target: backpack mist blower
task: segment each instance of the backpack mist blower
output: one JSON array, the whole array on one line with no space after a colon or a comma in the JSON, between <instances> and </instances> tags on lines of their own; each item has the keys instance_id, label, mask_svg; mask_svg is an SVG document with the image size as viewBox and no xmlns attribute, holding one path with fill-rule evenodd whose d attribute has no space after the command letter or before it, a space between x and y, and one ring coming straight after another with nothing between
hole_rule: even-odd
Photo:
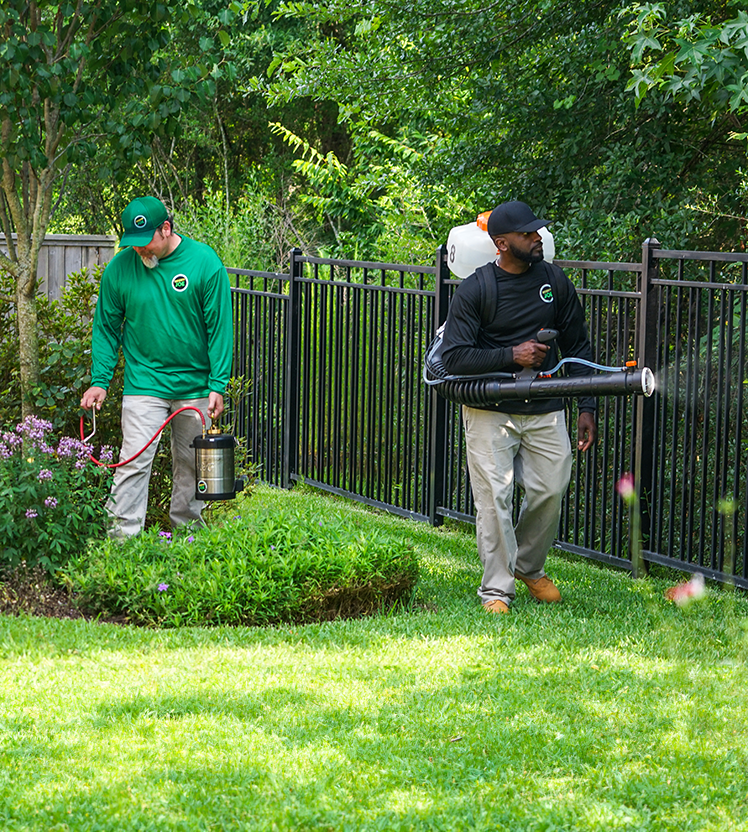
<instances>
[{"instance_id":1,"label":"backpack mist blower","mask_svg":"<svg viewBox=\"0 0 748 832\"><path fill-rule=\"evenodd\" d=\"M115 468L123 466L139 457L160 435L169 422L180 413L189 410L195 411L200 417L202 424L202 434L194 438L190 447L195 449L195 468L196 472L195 499L205 501L227 500L236 498L236 493L243 490L245 481L243 477L236 478L234 454L236 439L232 434L224 434L217 425L206 430L205 417L197 407L186 406L174 411L142 449L126 460L111 464L103 463L90 455L90 460L100 467ZM82 441L87 442L96 434L96 411L94 407L93 412L93 430L89 435L84 437L84 416L80 420L80 433Z\"/></svg>"},{"instance_id":2,"label":"backpack mist blower","mask_svg":"<svg viewBox=\"0 0 748 832\"><path fill-rule=\"evenodd\" d=\"M631 362L622 367L609 367L578 358L565 358L550 370L542 372L526 369L519 373L495 372L478 376L449 376L443 364L441 354L442 341L440 331L429 348L424 362L423 379L426 384L435 388L440 395L453 402L473 407L487 407L507 400L524 401L562 397L591 396L622 396L634 394L650 397L656 389L655 377L650 367L637 368L636 362ZM598 375L561 377L553 377L563 364L577 363L602 373ZM551 328L538 331L536 338L539 343L551 343L559 333Z\"/></svg>"}]
</instances>

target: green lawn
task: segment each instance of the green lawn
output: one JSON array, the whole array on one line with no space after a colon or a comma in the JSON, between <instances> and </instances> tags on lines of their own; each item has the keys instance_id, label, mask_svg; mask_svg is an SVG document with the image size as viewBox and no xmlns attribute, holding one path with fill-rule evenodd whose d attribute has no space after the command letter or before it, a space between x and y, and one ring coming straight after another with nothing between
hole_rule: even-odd
<instances>
[{"instance_id":1,"label":"green lawn","mask_svg":"<svg viewBox=\"0 0 748 832\"><path fill-rule=\"evenodd\" d=\"M522 589L510 615L492 617L481 610L475 593L479 572L471 529L437 529L382 515L377 522L410 537L419 552L422 574L415 609L384 617L301 627L150 630L82 622L0 617L0 738L0 829L4 830L117 830L584 830L748 830L747 598L711 588L703 602L682 611L663 600L664 581L633 582L628 576L575 558L551 557L548 568L564 594L564 605L539 606ZM330 498L258 489L257 506L288 500L314 500L323 516Z\"/></svg>"}]
</instances>

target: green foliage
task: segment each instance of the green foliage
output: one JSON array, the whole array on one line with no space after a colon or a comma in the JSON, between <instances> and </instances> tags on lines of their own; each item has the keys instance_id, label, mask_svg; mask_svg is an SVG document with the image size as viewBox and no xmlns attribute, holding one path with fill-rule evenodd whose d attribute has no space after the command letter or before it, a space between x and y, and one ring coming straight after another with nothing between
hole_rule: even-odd
<instances>
[{"instance_id":1,"label":"green foliage","mask_svg":"<svg viewBox=\"0 0 748 832\"><path fill-rule=\"evenodd\" d=\"M382 534L370 525L353 523L344 513L319 514L277 509L233 516L223 524L207 529L173 535L153 529L127 540L93 544L69 564L65 574L70 588L77 593L82 607L89 612L126 617L131 623L172 627L190 625L261 624L323 620L369 614L409 599L419 573L412 547L399 536ZM234 510L243 512L241 500Z\"/></svg>"},{"instance_id":2,"label":"green foliage","mask_svg":"<svg viewBox=\"0 0 748 832\"><path fill-rule=\"evenodd\" d=\"M417 190L437 239L444 239L450 226L467 221L505 199L520 198L555 221L556 249L561 257L632 259L646 237L656 235L666 247L689 247L689 242L715 248L735 245L737 225L730 215L741 215L740 195L723 183L733 181L745 158L745 148L722 143L728 127L694 117L659 93L638 107L628 91L629 55L619 47L630 19L616 4L593 2L517 2L489 7L471 0L456 10L451 0L415 0L383 6L367 0L354 6L335 1L328 3L284 3L276 14L317 27L315 35L279 49L269 71L268 99L271 103L292 102L307 96L334 101L351 133L355 155L366 134L354 126L363 124L393 138L414 133L427 137L418 160L398 160ZM702 209L711 196L718 201L717 216ZM684 14L695 10L695 3L681 3ZM452 195L452 205L444 206L443 192ZM396 180L387 172L381 179L394 185ZM337 213L327 205L333 223Z\"/></svg>"},{"instance_id":3,"label":"green foliage","mask_svg":"<svg viewBox=\"0 0 748 832\"><path fill-rule=\"evenodd\" d=\"M443 228L451 227L453 213L460 208L446 189L432 188L428 198L421 193L418 170L430 145L430 138L404 127L395 138L361 123L349 124L353 147L350 164L344 164L331 150L325 154L278 122L270 126L298 155L292 166L306 181L308 188L298 196L299 202L309 208L315 221L332 232L333 240L319 248L322 256L401 263L432 264L439 239L432 224L441 220Z\"/></svg>"},{"instance_id":4,"label":"green foliage","mask_svg":"<svg viewBox=\"0 0 748 832\"><path fill-rule=\"evenodd\" d=\"M72 555L80 553L89 539L103 536L107 520L104 504L111 477L106 470L94 466L88 459L92 447L68 436L53 445L52 423L29 416L13 430L5 431L0 438L0 503L4 508L0 516L0 570L13 569L23 562L30 568L40 566L50 571L61 569ZM111 459L111 449L104 449L103 457Z\"/></svg>"},{"instance_id":5,"label":"green foliage","mask_svg":"<svg viewBox=\"0 0 748 832\"><path fill-rule=\"evenodd\" d=\"M635 16L627 41L635 68L626 88L634 90L637 103L641 103L648 91L656 88L677 99L687 102L706 102L713 110L715 116L727 112L746 114L748 109L748 13L740 9L732 19L715 21L711 14L698 14L672 21L668 21L668 13L663 3L633 5ZM719 8L718 13L721 19L725 9Z\"/></svg>"},{"instance_id":6,"label":"green foliage","mask_svg":"<svg viewBox=\"0 0 748 832\"><path fill-rule=\"evenodd\" d=\"M40 381L30 389L36 416L51 422L56 433L80 437L80 399L82 393L90 384L91 326L103 267L98 266L68 274L60 299L49 301L44 295L38 298L39 309ZM16 342L16 314L14 305L7 299L0 304L0 424L9 424L18 420L21 412L21 393ZM121 444L119 420L123 364L121 359L103 406L97 417L96 447L102 444L117 447ZM86 434L91 431L91 422L87 415L84 427Z\"/></svg>"},{"instance_id":7,"label":"green foliage","mask_svg":"<svg viewBox=\"0 0 748 832\"><path fill-rule=\"evenodd\" d=\"M207 187L200 202L190 196L175 214L176 231L210 245L226 265L234 268L263 270L267 271L288 269L288 252L293 245L286 232L282 218L268 198L262 193L259 187L248 184L236 199L229 201L223 191L214 191Z\"/></svg>"},{"instance_id":8,"label":"green foliage","mask_svg":"<svg viewBox=\"0 0 748 832\"><path fill-rule=\"evenodd\" d=\"M68 274L60 300L49 300L43 296L38 296L40 363L40 381L31 388L31 399L36 415L51 422L55 432L78 436L80 411L77 406L82 393L90 384L91 327L98 289L103 267L98 266ZM21 409L21 393L16 338L16 310L8 295L0 293L0 425L18 421ZM104 418L100 420L104 444L120 444L118 439L108 432L107 424L111 418L112 402L106 402L103 410ZM121 389L121 366L115 375L113 386L114 398ZM10 280L6 275L1 283L7 290Z\"/></svg>"},{"instance_id":9,"label":"green foliage","mask_svg":"<svg viewBox=\"0 0 748 832\"><path fill-rule=\"evenodd\" d=\"M149 155L152 135L167 135L177 128L176 116L193 95L210 96L216 87L207 65L168 66L162 54L170 38L170 20L188 19L194 3L180 9L136 0L124 4L110 0L63 5L46 0L33 4L14 0L3 3L0 19L4 40L0 53L0 119L6 127L0 156L14 171L27 161L35 170L54 169L62 171L69 165L89 165L104 141L108 152L106 160L99 156L98 178L126 175L132 163Z\"/></svg>"}]
</instances>

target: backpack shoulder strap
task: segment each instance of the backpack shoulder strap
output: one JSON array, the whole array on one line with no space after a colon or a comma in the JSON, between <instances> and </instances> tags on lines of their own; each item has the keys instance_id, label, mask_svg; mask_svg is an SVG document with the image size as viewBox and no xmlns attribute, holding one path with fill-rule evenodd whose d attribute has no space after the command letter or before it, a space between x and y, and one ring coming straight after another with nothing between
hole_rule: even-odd
<instances>
[{"instance_id":1,"label":"backpack shoulder strap","mask_svg":"<svg viewBox=\"0 0 748 832\"><path fill-rule=\"evenodd\" d=\"M498 300L498 289L496 277L493 264L489 263L476 269L476 274L479 283L481 296L481 327L485 330L493 320L496 312Z\"/></svg>"}]
</instances>

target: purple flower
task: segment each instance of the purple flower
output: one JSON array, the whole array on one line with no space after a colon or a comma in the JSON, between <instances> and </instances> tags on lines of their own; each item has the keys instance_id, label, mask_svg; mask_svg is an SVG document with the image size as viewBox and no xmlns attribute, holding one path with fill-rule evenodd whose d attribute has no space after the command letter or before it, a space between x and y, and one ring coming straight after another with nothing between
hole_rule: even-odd
<instances>
[{"instance_id":1,"label":"purple flower","mask_svg":"<svg viewBox=\"0 0 748 832\"><path fill-rule=\"evenodd\" d=\"M164 592L168 590L169 585L165 583L160 583L157 588L159 592Z\"/></svg>"},{"instance_id":2,"label":"purple flower","mask_svg":"<svg viewBox=\"0 0 748 832\"><path fill-rule=\"evenodd\" d=\"M171 539L172 535L170 532L160 531L159 532L159 537L163 538L168 540Z\"/></svg>"},{"instance_id":3,"label":"purple flower","mask_svg":"<svg viewBox=\"0 0 748 832\"><path fill-rule=\"evenodd\" d=\"M80 440L69 437L62 437L58 444L56 452L58 457L65 458L69 458L76 457L79 461L88 457L92 452L93 446Z\"/></svg>"},{"instance_id":4,"label":"purple flower","mask_svg":"<svg viewBox=\"0 0 748 832\"><path fill-rule=\"evenodd\" d=\"M40 481L49 480L53 478L53 472L48 469L41 469L38 474L38 478Z\"/></svg>"},{"instance_id":5,"label":"purple flower","mask_svg":"<svg viewBox=\"0 0 748 832\"><path fill-rule=\"evenodd\" d=\"M7 432L2 435L2 441L7 445L12 448L19 447L23 441L21 437L16 434Z\"/></svg>"},{"instance_id":6,"label":"purple flower","mask_svg":"<svg viewBox=\"0 0 748 832\"><path fill-rule=\"evenodd\" d=\"M31 508L28 508L25 514L28 519L33 519L37 517L38 517L38 513L35 509Z\"/></svg>"},{"instance_id":7,"label":"purple flower","mask_svg":"<svg viewBox=\"0 0 748 832\"><path fill-rule=\"evenodd\" d=\"M190 535L187 539L187 542L190 543L194 542L195 538L194 539L194 535Z\"/></svg>"},{"instance_id":8,"label":"purple flower","mask_svg":"<svg viewBox=\"0 0 748 832\"><path fill-rule=\"evenodd\" d=\"M17 425L15 429L17 433L25 438L27 442L43 443L47 433L52 430L52 425L49 421L38 419L32 415L26 417L23 422Z\"/></svg>"},{"instance_id":9,"label":"purple flower","mask_svg":"<svg viewBox=\"0 0 748 832\"><path fill-rule=\"evenodd\" d=\"M56 508L58 504L58 499L52 496L48 496L44 501L45 505L49 508Z\"/></svg>"},{"instance_id":10,"label":"purple flower","mask_svg":"<svg viewBox=\"0 0 748 832\"><path fill-rule=\"evenodd\" d=\"M106 463L111 463L113 459L114 453L113 449L110 445L105 445L101 447L99 457L100 461Z\"/></svg>"}]
</instances>

